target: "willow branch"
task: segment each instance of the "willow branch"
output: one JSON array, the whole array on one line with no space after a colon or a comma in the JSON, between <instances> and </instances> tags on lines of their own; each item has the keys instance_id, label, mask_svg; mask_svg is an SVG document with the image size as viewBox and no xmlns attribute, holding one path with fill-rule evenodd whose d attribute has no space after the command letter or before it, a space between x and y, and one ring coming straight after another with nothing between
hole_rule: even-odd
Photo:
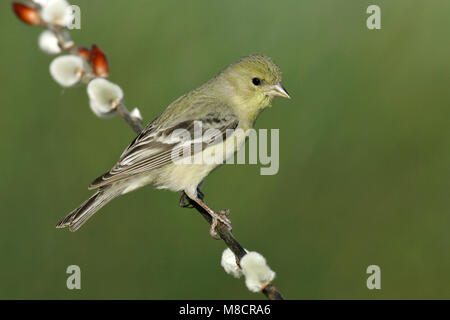
<instances>
[{"instance_id":1,"label":"willow branch","mask_svg":"<svg viewBox=\"0 0 450 320\"><path fill-rule=\"evenodd\" d=\"M117 112L133 130L136 134L140 134L143 129L142 123L141 123L140 119L139 119L132 117L129 111L123 103L120 103L117 108Z\"/></svg>"},{"instance_id":2,"label":"willow branch","mask_svg":"<svg viewBox=\"0 0 450 320\"><path fill-rule=\"evenodd\" d=\"M58 44L62 51L68 52L72 54L78 54L79 47L73 42L69 33L65 29L52 26L48 26L48 29L54 32L58 40ZM117 112L133 130L138 135L143 129L143 127L141 119L132 117L128 109L122 101L116 107ZM83 78L83 82L87 83L95 77L90 67L86 66L87 71Z\"/></svg>"}]
</instances>

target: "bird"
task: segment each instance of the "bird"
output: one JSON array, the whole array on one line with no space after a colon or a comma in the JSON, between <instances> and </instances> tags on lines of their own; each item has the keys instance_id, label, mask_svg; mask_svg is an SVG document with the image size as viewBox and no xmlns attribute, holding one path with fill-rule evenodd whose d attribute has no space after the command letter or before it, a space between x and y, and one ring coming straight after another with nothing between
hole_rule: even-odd
<instances>
[{"instance_id":1,"label":"bird","mask_svg":"<svg viewBox=\"0 0 450 320\"><path fill-rule=\"evenodd\" d=\"M154 120L147 125L126 148L115 165L107 172L96 179L90 184L89 189L97 189L93 195L56 224L57 228L69 227L69 231L76 231L101 208L116 197L148 185L161 189L165 189L182 193L181 204L186 198L192 203L197 204L210 214L212 221L209 233L213 238L218 239L215 228L220 220L231 230L232 226L228 216L229 210L215 211L204 202L200 187L207 176L231 157L245 144L249 129L252 129L260 113L269 106L275 97L292 98L281 83L282 75L279 67L268 57L257 53L242 58L225 68L213 78L202 85L174 101ZM205 158L218 156L218 161L182 161L200 155ZM239 130L245 134L235 134ZM174 155L180 158L174 161ZM199 131L201 137L196 136Z\"/></svg>"}]
</instances>

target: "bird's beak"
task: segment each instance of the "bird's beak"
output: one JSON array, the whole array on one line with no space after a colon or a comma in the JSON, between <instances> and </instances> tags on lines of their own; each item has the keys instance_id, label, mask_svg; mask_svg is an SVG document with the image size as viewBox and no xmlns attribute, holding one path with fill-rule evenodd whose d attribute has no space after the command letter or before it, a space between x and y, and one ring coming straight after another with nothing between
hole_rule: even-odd
<instances>
[{"instance_id":1,"label":"bird's beak","mask_svg":"<svg viewBox=\"0 0 450 320\"><path fill-rule=\"evenodd\" d=\"M270 92L269 90L269 95L274 96L274 97L277 96L286 98L290 99L291 98L287 91L279 81L277 84L272 86Z\"/></svg>"}]
</instances>

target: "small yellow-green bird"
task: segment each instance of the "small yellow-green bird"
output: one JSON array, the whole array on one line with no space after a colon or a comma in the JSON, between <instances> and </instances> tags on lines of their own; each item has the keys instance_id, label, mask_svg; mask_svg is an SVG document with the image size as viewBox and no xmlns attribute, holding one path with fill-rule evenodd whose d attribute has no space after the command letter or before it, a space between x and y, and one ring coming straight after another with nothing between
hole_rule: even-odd
<instances>
[{"instance_id":1,"label":"small yellow-green bird","mask_svg":"<svg viewBox=\"0 0 450 320\"><path fill-rule=\"evenodd\" d=\"M192 162L182 163L174 161L173 156L188 147L202 153L205 157L213 155L225 147L222 163L244 145L247 135L228 135L221 139L196 139L195 135L190 139L176 133L182 129L192 134L198 122L202 132L215 132L215 136L222 136L231 129L234 130L241 129L245 132L252 127L261 111L268 106L275 96L291 98L281 83L281 73L279 68L270 58L256 54L242 58L222 71L215 77L198 88L182 96L168 106L166 110L143 130L124 151L119 160L111 170L98 178L90 185L88 189L97 189L97 192L58 223L57 228L69 227L70 231L76 231L96 212L114 198L147 185L151 185L159 189L169 189L183 194L206 210L213 219L210 231L211 236L217 238L215 227L219 220L231 228L231 223L227 216L228 210L216 212L205 203L198 187L209 173L221 164L216 162ZM199 143L202 148L195 148ZM232 147L226 146L232 142Z\"/></svg>"}]
</instances>

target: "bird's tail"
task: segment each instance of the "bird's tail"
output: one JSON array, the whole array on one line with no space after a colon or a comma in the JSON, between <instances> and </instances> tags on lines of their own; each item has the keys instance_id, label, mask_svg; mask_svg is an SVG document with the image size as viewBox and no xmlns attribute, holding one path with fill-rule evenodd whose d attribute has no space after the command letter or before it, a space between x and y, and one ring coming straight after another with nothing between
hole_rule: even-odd
<instances>
[{"instance_id":1,"label":"bird's tail","mask_svg":"<svg viewBox=\"0 0 450 320\"><path fill-rule=\"evenodd\" d=\"M56 226L56 228L63 228L68 226L71 232L73 232L77 230L95 213L110 201L116 197L120 194L122 190L114 188L108 186L108 187L101 188L93 195L87 200L61 220Z\"/></svg>"}]
</instances>

